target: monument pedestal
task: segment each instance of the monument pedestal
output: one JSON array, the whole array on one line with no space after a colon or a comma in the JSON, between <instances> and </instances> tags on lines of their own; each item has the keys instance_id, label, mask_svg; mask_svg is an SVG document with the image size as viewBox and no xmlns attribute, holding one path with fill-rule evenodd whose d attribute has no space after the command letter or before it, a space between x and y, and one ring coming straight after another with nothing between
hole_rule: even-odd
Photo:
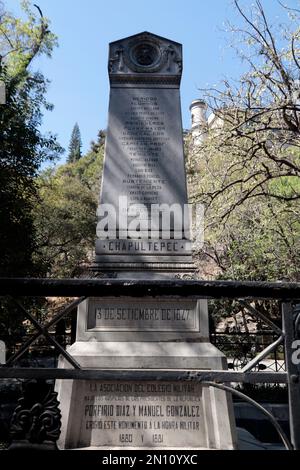
<instances>
[{"instance_id":1,"label":"monument pedestal","mask_svg":"<svg viewBox=\"0 0 300 470\"><path fill-rule=\"evenodd\" d=\"M58 445L61 449L95 447L101 449L125 448L182 449L234 449L236 444L234 432L234 418L231 400L224 391L192 382L145 382L67 381L62 385L62 380L57 387L63 415L61 435ZM164 370L211 369L226 369L226 360L223 354L210 343L123 342L76 342L68 350L82 367L139 370L160 369ZM60 359L59 367L68 367L64 359Z\"/></svg>"},{"instance_id":2,"label":"monument pedestal","mask_svg":"<svg viewBox=\"0 0 300 470\"><path fill-rule=\"evenodd\" d=\"M62 415L62 429L58 444L61 449L81 448L115 449L119 448L168 449L234 449L236 443L233 411L231 399L226 392L192 382L179 381L169 382L158 381L152 382L96 381L57 381L56 387L61 405ZM188 301L180 299L127 299L111 298L107 299L91 298L80 304L78 314L77 341L67 349L82 367L124 370L185 370L200 369L215 370L227 368L226 357L208 341L207 301ZM59 368L70 367L64 358L59 359ZM95 320L98 315L99 326ZM141 321L144 325L141 331Z\"/></svg>"}]
</instances>

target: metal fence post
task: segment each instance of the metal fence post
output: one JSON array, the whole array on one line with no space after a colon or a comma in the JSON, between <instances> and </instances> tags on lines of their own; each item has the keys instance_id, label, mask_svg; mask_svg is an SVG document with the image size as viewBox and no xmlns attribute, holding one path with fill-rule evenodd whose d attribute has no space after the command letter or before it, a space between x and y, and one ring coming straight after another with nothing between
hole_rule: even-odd
<instances>
[{"instance_id":1,"label":"metal fence post","mask_svg":"<svg viewBox=\"0 0 300 470\"><path fill-rule=\"evenodd\" d=\"M288 376L288 386L289 408L290 429L291 435L291 441L295 450L300 450L300 391L299 370L297 364L293 363L292 357L293 351L292 344L295 339L294 318L292 305L290 301L289 303L282 303L282 313L283 329L285 340L285 357L286 369Z\"/></svg>"}]
</instances>

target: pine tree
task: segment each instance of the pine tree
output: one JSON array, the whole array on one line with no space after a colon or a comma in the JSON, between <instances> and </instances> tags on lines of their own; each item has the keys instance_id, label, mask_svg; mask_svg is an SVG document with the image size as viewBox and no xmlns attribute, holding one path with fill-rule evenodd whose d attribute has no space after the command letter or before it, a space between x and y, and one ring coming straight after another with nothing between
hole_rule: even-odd
<instances>
[{"instance_id":1,"label":"pine tree","mask_svg":"<svg viewBox=\"0 0 300 470\"><path fill-rule=\"evenodd\" d=\"M80 130L78 124L79 123L75 123L71 136L69 147L69 153L67 161L68 163L72 163L80 159L82 155L81 150L82 144Z\"/></svg>"}]
</instances>

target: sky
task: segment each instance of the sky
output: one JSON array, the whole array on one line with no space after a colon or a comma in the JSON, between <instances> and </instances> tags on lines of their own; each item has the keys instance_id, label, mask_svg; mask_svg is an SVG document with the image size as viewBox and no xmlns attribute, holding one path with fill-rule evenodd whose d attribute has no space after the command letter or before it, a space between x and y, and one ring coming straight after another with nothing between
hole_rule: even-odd
<instances>
[{"instance_id":1,"label":"sky","mask_svg":"<svg viewBox=\"0 0 300 470\"><path fill-rule=\"evenodd\" d=\"M218 84L224 77L238 78L242 66L233 49L229 46L230 34L226 32L226 20L238 25L242 21L233 6L232 0L34 0L51 21L51 29L58 37L59 47L54 50L52 58L40 57L33 64L33 68L42 72L51 81L47 95L48 101L54 105L53 112L45 112L42 127L43 132L51 131L56 134L61 145L67 149L74 124L78 121L83 143L83 152L88 151L91 140L96 140L98 130L106 128L108 115L109 83L107 71L108 43L144 31L148 31L181 43L183 47L183 75L181 85L181 98L183 125L186 129L190 128L189 104L196 98L202 98L200 89ZM276 0L262 0L271 22L275 22L283 14ZM5 5L14 13L19 14L19 0L4 0ZM299 0L289 0L289 6L299 6ZM242 4L251 9L252 1L242 0ZM59 162L64 163L67 155L67 150Z\"/></svg>"}]
</instances>

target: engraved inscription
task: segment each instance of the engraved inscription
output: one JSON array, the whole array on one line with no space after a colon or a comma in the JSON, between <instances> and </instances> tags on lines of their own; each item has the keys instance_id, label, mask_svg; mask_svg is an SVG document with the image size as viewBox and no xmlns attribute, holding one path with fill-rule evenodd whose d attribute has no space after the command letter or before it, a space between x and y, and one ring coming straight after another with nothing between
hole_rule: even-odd
<instances>
[{"instance_id":1,"label":"engraved inscription","mask_svg":"<svg viewBox=\"0 0 300 470\"><path fill-rule=\"evenodd\" d=\"M189 301L184 302L159 300L160 301L151 301L143 299L129 299L131 301L115 299L107 299L89 298L87 330L100 331L172 331L170 332L182 331L199 332L199 314L197 310L197 302Z\"/></svg>"},{"instance_id":2,"label":"engraved inscription","mask_svg":"<svg viewBox=\"0 0 300 470\"><path fill-rule=\"evenodd\" d=\"M105 253L106 254L116 253L123 254L129 254L140 253L155 254L159 253L160 255L172 253L180 253L186 250L186 251L191 250L191 241L181 240L135 240L96 240L96 253L99 254Z\"/></svg>"},{"instance_id":3,"label":"engraved inscription","mask_svg":"<svg viewBox=\"0 0 300 470\"><path fill-rule=\"evenodd\" d=\"M202 388L200 384L173 382L111 382L89 381L84 386L82 406L81 442L84 446L86 435L91 441L91 445L104 446L113 445L123 447L129 446L136 447L164 447L181 446L184 438L185 446L198 448L204 445L204 426Z\"/></svg>"},{"instance_id":4,"label":"engraved inscription","mask_svg":"<svg viewBox=\"0 0 300 470\"><path fill-rule=\"evenodd\" d=\"M175 228L181 237L182 230L178 227L185 225L189 226L188 217L183 216L184 206L187 202L180 118L174 119L180 111L178 90L146 89L116 89L112 90L110 102L110 114L100 204L111 204L116 210L114 222L117 230L115 238L126 238L125 234L119 237L118 230L127 219L129 224L135 219L137 210L139 214L137 225L129 226L137 231L136 237L148 238L148 232L151 228L156 232L152 238L173 238ZM163 214L168 221L169 234L161 235L159 231L163 232L162 224ZM98 217L99 221L107 222L107 213L105 208ZM173 204L178 205L180 210L175 215L174 208L170 210ZM131 209L134 204L141 204L140 209ZM126 204L119 200L126 195ZM112 192L112 186L118 189Z\"/></svg>"},{"instance_id":5,"label":"engraved inscription","mask_svg":"<svg viewBox=\"0 0 300 470\"><path fill-rule=\"evenodd\" d=\"M170 138L167 136L165 122L165 113L161 108L157 96L147 96L132 96L128 109L123 114L124 127L120 137L121 145L128 155L130 163L129 171L123 179L123 184L129 197L129 202L134 203L138 202L144 204L159 203L160 199L160 195L166 182L160 171L160 166L159 161L164 151L164 147L169 143Z\"/></svg>"}]
</instances>

